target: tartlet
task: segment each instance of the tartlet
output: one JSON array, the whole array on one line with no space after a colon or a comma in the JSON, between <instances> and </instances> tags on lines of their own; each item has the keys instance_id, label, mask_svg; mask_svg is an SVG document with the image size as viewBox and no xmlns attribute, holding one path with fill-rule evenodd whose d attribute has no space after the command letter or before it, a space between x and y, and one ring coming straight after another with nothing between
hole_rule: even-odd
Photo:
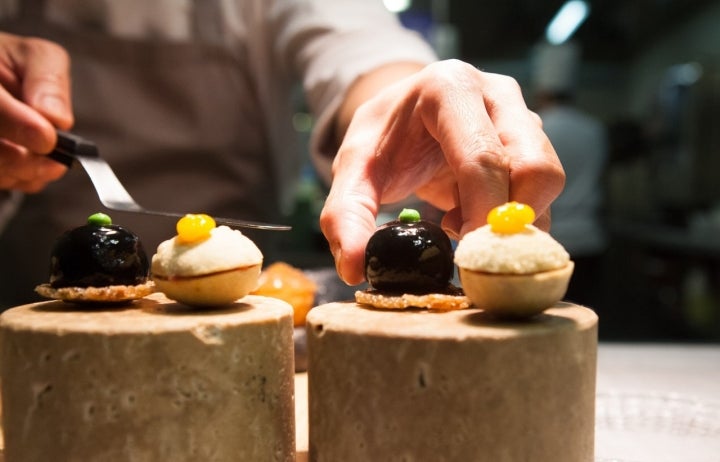
<instances>
[{"instance_id":1,"label":"tartlet","mask_svg":"<svg viewBox=\"0 0 720 462\"><path fill-rule=\"evenodd\" d=\"M251 292L257 285L263 261L263 254L253 241L239 231L225 226L216 227L213 218L203 214L189 214L179 220L177 228L178 235L159 244L151 263L151 276L158 290L164 293L168 298L187 305L201 307L221 306L235 302Z\"/></svg>"},{"instance_id":2,"label":"tartlet","mask_svg":"<svg viewBox=\"0 0 720 462\"><path fill-rule=\"evenodd\" d=\"M476 307L502 317L528 317L540 313L562 299L565 295L574 265L564 247L548 234L532 225L535 215L528 205L511 202L492 210L488 218L488 224L466 234L459 242L455 251L454 261L458 267L461 284L466 295Z\"/></svg>"}]
</instances>

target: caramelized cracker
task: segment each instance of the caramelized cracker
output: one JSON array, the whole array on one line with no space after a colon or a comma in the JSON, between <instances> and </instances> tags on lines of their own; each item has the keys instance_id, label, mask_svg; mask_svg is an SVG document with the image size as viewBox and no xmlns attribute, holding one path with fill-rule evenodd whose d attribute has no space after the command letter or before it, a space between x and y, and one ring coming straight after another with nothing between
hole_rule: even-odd
<instances>
[{"instance_id":1,"label":"caramelized cracker","mask_svg":"<svg viewBox=\"0 0 720 462\"><path fill-rule=\"evenodd\" d=\"M114 285L102 287L70 287L54 288L49 284L41 284L34 289L39 294L47 298L63 300L67 302L86 303L114 303L127 302L145 297L155 291L155 287L152 281L145 282L147 283L136 285Z\"/></svg>"},{"instance_id":2,"label":"caramelized cracker","mask_svg":"<svg viewBox=\"0 0 720 462\"><path fill-rule=\"evenodd\" d=\"M355 292L355 299L357 303L370 305L376 308L385 309L395 309L424 308L432 310L440 310L444 311L465 309L470 307L470 302L461 289L450 285L445 293L413 294L398 294L388 293L372 289Z\"/></svg>"}]
</instances>

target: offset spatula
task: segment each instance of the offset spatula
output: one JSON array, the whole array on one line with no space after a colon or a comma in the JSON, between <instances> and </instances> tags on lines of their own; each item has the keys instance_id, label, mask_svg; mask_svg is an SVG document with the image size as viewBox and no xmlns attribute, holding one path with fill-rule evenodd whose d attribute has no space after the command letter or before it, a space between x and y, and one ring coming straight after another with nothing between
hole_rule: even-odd
<instances>
[{"instance_id":1,"label":"offset spatula","mask_svg":"<svg viewBox=\"0 0 720 462\"><path fill-rule=\"evenodd\" d=\"M90 178L95 188L101 203L110 210L174 217L183 217L184 213L149 210L143 207L134 200L121 183L107 162L100 157L97 146L92 142L74 134L58 130L57 135L58 139L56 147L49 157L69 167L76 161L80 163ZM290 226L212 216L217 223L237 227L271 230L291 230Z\"/></svg>"}]
</instances>

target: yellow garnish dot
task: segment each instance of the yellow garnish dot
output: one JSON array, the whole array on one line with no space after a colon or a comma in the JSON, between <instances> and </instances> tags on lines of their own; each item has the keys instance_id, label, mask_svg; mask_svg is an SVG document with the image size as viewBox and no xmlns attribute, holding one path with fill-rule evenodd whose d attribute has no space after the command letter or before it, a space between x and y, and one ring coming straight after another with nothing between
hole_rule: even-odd
<instances>
[{"instance_id":1,"label":"yellow garnish dot","mask_svg":"<svg viewBox=\"0 0 720 462\"><path fill-rule=\"evenodd\" d=\"M204 214L187 214L178 221L176 227L179 240L184 243L191 243L200 241L209 238L211 230L215 228L216 224L214 219L208 215Z\"/></svg>"},{"instance_id":2,"label":"yellow garnish dot","mask_svg":"<svg viewBox=\"0 0 720 462\"><path fill-rule=\"evenodd\" d=\"M532 224L535 219L535 211L528 205L512 201L492 209L488 214L487 221L490 226L492 231L501 234L512 234L522 232L528 224Z\"/></svg>"}]
</instances>

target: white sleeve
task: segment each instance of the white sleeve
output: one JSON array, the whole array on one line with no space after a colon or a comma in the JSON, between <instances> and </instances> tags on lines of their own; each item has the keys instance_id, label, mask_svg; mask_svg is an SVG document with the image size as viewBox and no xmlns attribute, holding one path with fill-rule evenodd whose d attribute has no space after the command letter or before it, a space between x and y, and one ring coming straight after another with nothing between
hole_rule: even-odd
<instances>
[{"instance_id":1,"label":"white sleeve","mask_svg":"<svg viewBox=\"0 0 720 462\"><path fill-rule=\"evenodd\" d=\"M286 63L293 72L301 76L308 105L316 119L310 145L311 153L318 169L325 180L329 180L330 165L337 147L333 138L333 124L335 116L349 86L360 76L380 66L394 62L410 62L429 63L437 59L434 52L420 35L403 27L395 16L387 11L380 0L286 0L275 2L272 16L276 39L276 52L281 54L280 61Z\"/></svg>"}]
</instances>

